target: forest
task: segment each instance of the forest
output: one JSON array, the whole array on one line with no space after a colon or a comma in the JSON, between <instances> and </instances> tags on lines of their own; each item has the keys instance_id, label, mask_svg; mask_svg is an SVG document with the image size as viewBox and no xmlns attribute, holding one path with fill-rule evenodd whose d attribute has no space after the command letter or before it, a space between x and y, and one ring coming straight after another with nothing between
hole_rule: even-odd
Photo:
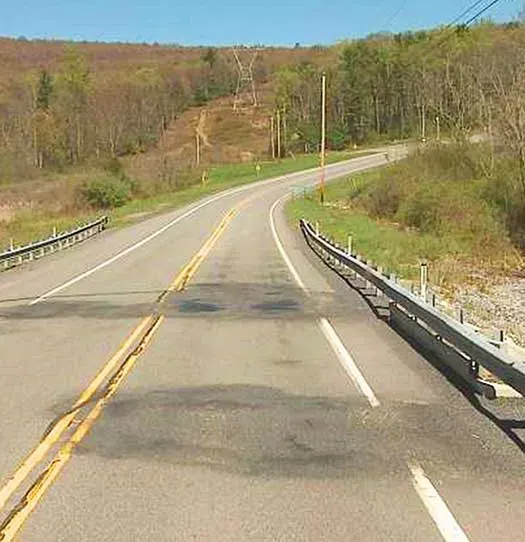
<instances>
[{"instance_id":1,"label":"forest","mask_svg":"<svg viewBox=\"0 0 525 542\"><path fill-rule=\"evenodd\" d=\"M484 22L470 28L458 27L397 34L376 34L360 40L344 41L330 47L260 48L254 70L258 89L264 91L269 109L279 110L283 134L283 155L319 151L320 134L320 77L324 71L328 81L328 147L335 150L371 143L409 138L427 141L445 141L461 148L476 138L486 146L486 151L476 154L475 174L494 180L492 196L508 220L511 231L524 230L525 214L525 97L522 90L525 82L525 26L517 22L502 25ZM142 153L155 146L171 123L189 107L204 106L219 97L232 96L237 82L236 66L228 50L212 48L182 48L177 46L67 43L2 39L0 45L4 65L0 67L0 182L5 184L37 178L45 171L64 171L71 167ZM267 157L271 156L269 136Z\"/></svg>"}]
</instances>

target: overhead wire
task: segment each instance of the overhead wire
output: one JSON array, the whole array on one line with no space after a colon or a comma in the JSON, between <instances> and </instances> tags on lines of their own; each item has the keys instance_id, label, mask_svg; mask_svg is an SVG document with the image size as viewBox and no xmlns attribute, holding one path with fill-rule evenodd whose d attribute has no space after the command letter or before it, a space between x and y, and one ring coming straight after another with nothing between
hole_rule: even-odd
<instances>
[{"instance_id":1,"label":"overhead wire","mask_svg":"<svg viewBox=\"0 0 525 542\"><path fill-rule=\"evenodd\" d=\"M459 15L444 28L449 28L453 26L459 22L467 15L471 12L481 4L488 0L478 0L472 4L468 7Z\"/></svg>"},{"instance_id":2,"label":"overhead wire","mask_svg":"<svg viewBox=\"0 0 525 542\"><path fill-rule=\"evenodd\" d=\"M390 17L386 22L384 25L385 29L389 29L388 28L392 23L401 13L405 8L408 2L408 0L404 0L400 5L396 11Z\"/></svg>"},{"instance_id":3,"label":"overhead wire","mask_svg":"<svg viewBox=\"0 0 525 542\"><path fill-rule=\"evenodd\" d=\"M492 0L472 16L464 22L459 23L466 16L478 7L489 0L476 0L451 22L444 29L444 34L435 46L436 47L440 47L445 43L453 36L454 36L456 28L461 29L466 29L482 15L501 0ZM453 29L451 28L456 25L458 26Z\"/></svg>"},{"instance_id":4,"label":"overhead wire","mask_svg":"<svg viewBox=\"0 0 525 542\"><path fill-rule=\"evenodd\" d=\"M486 6L477 13L472 17L465 23L464 24L465 27L467 27L472 23L478 19L478 18L495 5L501 1L499 0L492 0L492 2Z\"/></svg>"}]
</instances>

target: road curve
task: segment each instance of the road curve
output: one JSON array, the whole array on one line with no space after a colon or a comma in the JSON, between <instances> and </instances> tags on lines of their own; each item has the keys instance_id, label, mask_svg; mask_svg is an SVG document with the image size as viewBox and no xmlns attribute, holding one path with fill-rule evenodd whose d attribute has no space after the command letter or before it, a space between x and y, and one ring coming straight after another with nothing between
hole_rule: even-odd
<instances>
[{"instance_id":1,"label":"road curve","mask_svg":"<svg viewBox=\"0 0 525 542\"><path fill-rule=\"evenodd\" d=\"M293 187L315 183L318 172L305 172L228 191L171 213L104 234L73 249L0 276L0 524L0 540L61 541L197 540L202 541L467 541L521 541L525 530L524 429L525 408L520 400L491 403L473 398L453 377L426 360L373 313L365 301L318 261L285 219L282 205ZM328 178L383 164L385 157L381 153L328 167Z\"/></svg>"}]
</instances>

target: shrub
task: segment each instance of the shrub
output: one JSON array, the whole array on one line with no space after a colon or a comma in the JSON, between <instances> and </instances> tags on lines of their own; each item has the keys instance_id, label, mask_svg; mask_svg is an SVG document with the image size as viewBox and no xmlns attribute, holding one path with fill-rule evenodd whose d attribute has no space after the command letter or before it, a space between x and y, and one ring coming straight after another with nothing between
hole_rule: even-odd
<instances>
[{"instance_id":1,"label":"shrub","mask_svg":"<svg viewBox=\"0 0 525 542\"><path fill-rule=\"evenodd\" d=\"M103 169L112 175L117 176L123 177L125 175L125 171L123 165L117 157L109 157L102 163Z\"/></svg>"},{"instance_id":2,"label":"shrub","mask_svg":"<svg viewBox=\"0 0 525 542\"><path fill-rule=\"evenodd\" d=\"M381 176L375 182L369 183L358 197L358 203L364 207L368 213L375 217L384 218L393 218L398 211L401 204L410 192L413 183L409 177L405 178L402 171L398 171L394 168L389 168L383 171Z\"/></svg>"},{"instance_id":3,"label":"shrub","mask_svg":"<svg viewBox=\"0 0 525 542\"><path fill-rule=\"evenodd\" d=\"M81 193L84 201L94 208L105 209L120 207L130 200L132 195L132 189L130 183L125 180L112 178L109 178L92 181L87 183L81 188Z\"/></svg>"},{"instance_id":4,"label":"shrub","mask_svg":"<svg viewBox=\"0 0 525 542\"><path fill-rule=\"evenodd\" d=\"M496 211L482 198L483 182L472 181L468 183L443 181L425 181L406 198L400 206L396 218L402 223L410 227L416 228L423 233L450 235L459 238L477 239L482 243L494 244L505 239L505 233Z\"/></svg>"}]
</instances>

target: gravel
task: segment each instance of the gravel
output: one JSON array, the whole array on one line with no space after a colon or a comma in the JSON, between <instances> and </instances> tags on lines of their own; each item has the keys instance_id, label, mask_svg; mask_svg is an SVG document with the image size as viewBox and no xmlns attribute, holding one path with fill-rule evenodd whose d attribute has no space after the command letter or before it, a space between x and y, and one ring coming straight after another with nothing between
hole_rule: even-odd
<instances>
[{"instance_id":1,"label":"gravel","mask_svg":"<svg viewBox=\"0 0 525 542\"><path fill-rule=\"evenodd\" d=\"M464 310L465 320L479 328L487 336L491 338L498 338L501 329L520 346L525 347L525 278L517 278L497 279L493 280L493 284L482 291L475 287L469 286L458 287L453 295L452 307L455 311Z\"/></svg>"}]
</instances>

